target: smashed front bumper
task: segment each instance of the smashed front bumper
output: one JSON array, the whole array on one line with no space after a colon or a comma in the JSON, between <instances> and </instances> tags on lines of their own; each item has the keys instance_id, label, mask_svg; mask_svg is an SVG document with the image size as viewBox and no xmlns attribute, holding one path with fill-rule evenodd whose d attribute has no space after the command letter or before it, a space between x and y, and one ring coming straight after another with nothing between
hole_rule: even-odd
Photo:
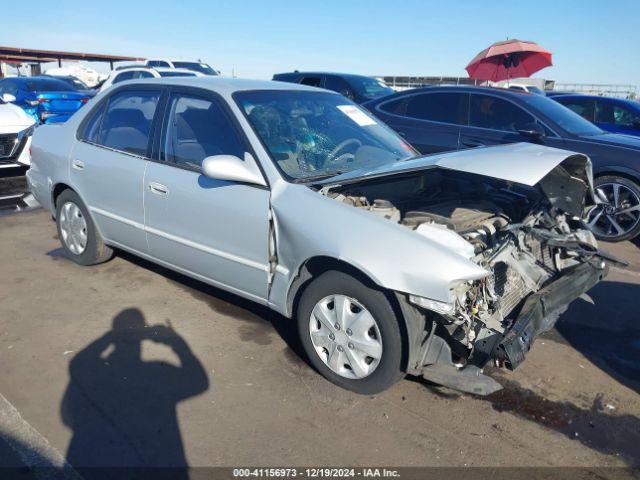
<instances>
[{"instance_id":1,"label":"smashed front bumper","mask_svg":"<svg viewBox=\"0 0 640 480\"><path fill-rule=\"evenodd\" d=\"M498 361L503 362L507 368L514 369L523 362L534 341L540 334L553 328L559 316L568 306L571 302L587 291L604 278L608 272L608 267L604 261L602 264L597 266L590 263L584 263L573 268L537 292L530 295L526 300L520 312L513 325L498 345L494 356Z\"/></svg>"}]
</instances>

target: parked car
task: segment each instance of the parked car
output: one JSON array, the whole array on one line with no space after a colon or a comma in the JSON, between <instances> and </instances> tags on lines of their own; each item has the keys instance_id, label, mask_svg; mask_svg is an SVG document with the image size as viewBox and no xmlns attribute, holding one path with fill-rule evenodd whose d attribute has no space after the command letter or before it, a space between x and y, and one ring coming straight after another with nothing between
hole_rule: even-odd
<instances>
[{"instance_id":1,"label":"parked car","mask_svg":"<svg viewBox=\"0 0 640 480\"><path fill-rule=\"evenodd\" d=\"M89 100L89 96L78 91L63 81L55 78L44 76L35 76L33 77L15 77L0 79L0 96L5 95L5 101L9 101L22 108L39 123L55 123L64 122Z\"/></svg>"},{"instance_id":2,"label":"parked car","mask_svg":"<svg viewBox=\"0 0 640 480\"><path fill-rule=\"evenodd\" d=\"M168 68L136 67L132 67L118 70L113 70L109 76L100 87L99 92L101 92L113 85L128 80L132 80L152 78L171 77L189 77L202 76L202 74L191 70L174 68Z\"/></svg>"},{"instance_id":3,"label":"parked car","mask_svg":"<svg viewBox=\"0 0 640 480\"><path fill-rule=\"evenodd\" d=\"M393 89L387 86L383 81L370 77L361 75L323 72L302 72L296 71L291 73L280 73L273 76L272 80L299 84L323 88L337 92L357 103L362 103L374 99L386 96L394 93Z\"/></svg>"},{"instance_id":4,"label":"parked car","mask_svg":"<svg viewBox=\"0 0 640 480\"><path fill-rule=\"evenodd\" d=\"M0 95L0 170L10 168L29 166L30 162L29 150L35 123L34 119L19 107L9 102L15 98L10 94Z\"/></svg>"},{"instance_id":5,"label":"parked car","mask_svg":"<svg viewBox=\"0 0 640 480\"><path fill-rule=\"evenodd\" d=\"M73 76L52 76L50 77L58 79L66 83L72 87L77 91L84 94L88 97L92 97L97 94L97 90L91 88L79 79ZM50 75L47 74L43 76L50 76Z\"/></svg>"},{"instance_id":6,"label":"parked car","mask_svg":"<svg viewBox=\"0 0 640 480\"><path fill-rule=\"evenodd\" d=\"M313 366L332 382L362 394L382 391L408 372L466 391L489 393L500 386L480 371L489 360L511 368L519 366L539 333L552 327L559 311L605 276L609 260L577 218L590 198L590 167L585 155L525 143L423 158L390 129L341 95L300 85L272 82L207 77L150 79L119 85L92 100L88 108L62 127L39 127L35 133L28 182L38 201L54 215L63 247L69 258L82 266L108 261L116 247L272 308L296 322L301 342ZM555 194L570 189L571 196Z\"/></svg>"},{"instance_id":7,"label":"parked car","mask_svg":"<svg viewBox=\"0 0 640 480\"><path fill-rule=\"evenodd\" d=\"M509 83L505 88L517 91L536 94L545 96L546 95L545 91L536 86L532 85L521 84L515 83Z\"/></svg>"},{"instance_id":8,"label":"parked car","mask_svg":"<svg viewBox=\"0 0 640 480\"><path fill-rule=\"evenodd\" d=\"M220 75L218 71L214 69L208 64L198 61L171 60L167 59L150 59L145 62L145 66L156 68L174 68L185 69L195 71L205 75L213 76Z\"/></svg>"},{"instance_id":9,"label":"parked car","mask_svg":"<svg viewBox=\"0 0 640 480\"><path fill-rule=\"evenodd\" d=\"M600 204L587 212L587 222L598 238L610 241L629 240L640 233L640 139L624 135L607 133L550 98L498 88L441 86L423 88L400 93L363 105L394 129L423 154L519 142L528 142L575 151L588 155L593 163L596 190Z\"/></svg>"},{"instance_id":10,"label":"parked car","mask_svg":"<svg viewBox=\"0 0 640 480\"><path fill-rule=\"evenodd\" d=\"M636 136L640 136L640 103L636 101L616 98L576 94L558 95L551 97L556 101L567 107L587 120L595 124L603 130L610 132Z\"/></svg>"}]
</instances>

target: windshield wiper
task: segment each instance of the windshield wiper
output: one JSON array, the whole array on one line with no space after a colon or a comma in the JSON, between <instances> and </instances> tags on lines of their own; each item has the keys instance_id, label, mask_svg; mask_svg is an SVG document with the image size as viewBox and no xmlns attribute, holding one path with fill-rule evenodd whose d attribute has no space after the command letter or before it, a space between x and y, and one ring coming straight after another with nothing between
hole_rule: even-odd
<instances>
[{"instance_id":1,"label":"windshield wiper","mask_svg":"<svg viewBox=\"0 0 640 480\"><path fill-rule=\"evenodd\" d=\"M318 181L323 180L335 176L345 173L345 170L333 170L329 171L325 171L321 174L303 177L298 178L293 181L293 183L313 183L314 181Z\"/></svg>"}]
</instances>

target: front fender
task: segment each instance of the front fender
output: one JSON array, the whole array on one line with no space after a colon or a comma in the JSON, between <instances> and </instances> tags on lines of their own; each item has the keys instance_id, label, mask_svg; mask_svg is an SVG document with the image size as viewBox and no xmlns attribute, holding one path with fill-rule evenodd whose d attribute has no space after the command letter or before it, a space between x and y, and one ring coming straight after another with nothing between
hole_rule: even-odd
<instances>
[{"instance_id":1,"label":"front fender","mask_svg":"<svg viewBox=\"0 0 640 480\"><path fill-rule=\"evenodd\" d=\"M369 277L371 281L383 288L425 297L444 302L449 301L449 290L451 283L460 280L473 280L485 277L490 273L468 259L437 243L405 227L371 213L346 205L322 195L305 186L292 184L278 184L272 191L272 211L274 220L277 254L277 265L269 298L270 304L288 317L291 313L287 305L288 292L301 267L308 259L316 257L328 257L347 263Z\"/></svg>"}]
</instances>

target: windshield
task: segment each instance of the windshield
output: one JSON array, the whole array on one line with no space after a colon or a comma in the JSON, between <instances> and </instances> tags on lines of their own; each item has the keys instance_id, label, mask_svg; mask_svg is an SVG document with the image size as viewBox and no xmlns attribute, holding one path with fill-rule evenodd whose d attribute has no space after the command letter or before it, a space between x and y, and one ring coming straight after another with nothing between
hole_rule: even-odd
<instances>
[{"instance_id":1,"label":"windshield","mask_svg":"<svg viewBox=\"0 0 640 480\"><path fill-rule=\"evenodd\" d=\"M346 78L355 90L362 96L371 99L393 94L394 90L389 87L383 82L373 78L361 76L351 76Z\"/></svg>"},{"instance_id":2,"label":"windshield","mask_svg":"<svg viewBox=\"0 0 640 480\"><path fill-rule=\"evenodd\" d=\"M196 62L190 62L174 61L173 63L176 68L185 68L191 70L197 71L206 75L217 75L217 72L211 67L208 64Z\"/></svg>"},{"instance_id":3,"label":"windshield","mask_svg":"<svg viewBox=\"0 0 640 480\"><path fill-rule=\"evenodd\" d=\"M418 153L386 126L380 123L363 110L340 95L320 92L274 90L270 91L253 91L236 93L234 97L256 133L268 151L273 161L289 180L302 181L325 178L361 168L366 168L413 157Z\"/></svg>"},{"instance_id":4,"label":"windshield","mask_svg":"<svg viewBox=\"0 0 640 480\"><path fill-rule=\"evenodd\" d=\"M560 127L571 134L578 136L590 136L602 134L603 131L568 108L553 100L545 96L535 95L522 97L523 101L535 108L554 122Z\"/></svg>"},{"instance_id":5,"label":"windshield","mask_svg":"<svg viewBox=\"0 0 640 480\"><path fill-rule=\"evenodd\" d=\"M61 80L53 79L39 79L25 82L24 85L25 90L32 92L49 92L72 91L76 91L72 86Z\"/></svg>"},{"instance_id":6,"label":"windshield","mask_svg":"<svg viewBox=\"0 0 640 480\"><path fill-rule=\"evenodd\" d=\"M157 73L159 73L161 77L191 77L195 76L195 74L186 72L182 72L172 71L166 70L168 71L161 71Z\"/></svg>"}]
</instances>

